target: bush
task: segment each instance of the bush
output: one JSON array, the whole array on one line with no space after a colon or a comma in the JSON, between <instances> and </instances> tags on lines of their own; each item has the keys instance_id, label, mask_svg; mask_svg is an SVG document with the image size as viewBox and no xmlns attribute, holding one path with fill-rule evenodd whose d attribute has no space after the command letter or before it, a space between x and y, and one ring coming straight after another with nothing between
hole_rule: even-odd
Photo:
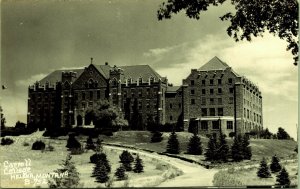
<instances>
[{"instance_id":1,"label":"bush","mask_svg":"<svg viewBox=\"0 0 300 189\"><path fill-rule=\"evenodd\" d=\"M41 141L37 141L35 142L34 142L32 146L32 150L44 150L46 145L45 144L45 143Z\"/></svg>"},{"instance_id":2,"label":"bush","mask_svg":"<svg viewBox=\"0 0 300 189\"><path fill-rule=\"evenodd\" d=\"M84 153L84 149L81 147L79 148L70 148L70 154L73 155L79 155L83 153Z\"/></svg>"},{"instance_id":3,"label":"bush","mask_svg":"<svg viewBox=\"0 0 300 189\"><path fill-rule=\"evenodd\" d=\"M174 154L178 154L180 153L179 142L177 138L177 136L175 132L172 132L169 137L167 146L166 151L167 153Z\"/></svg>"},{"instance_id":4,"label":"bush","mask_svg":"<svg viewBox=\"0 0 300 189\"><path fill-rule=\"evenodd\" d=\"M86 143L85 149L90 150L95 150L96 147L91 136L89 136Z\"/></svg>"},{"instance_id":5,"label":"bush","mask_svg":"<svg viewBox=\"0 0 300 189\"><path fill-rule=\"evenodd\" d=\"M123 165L120 165L122 166L118 167L115 173L115 175L117 178L117 180L123 180L127 179L127 176L125 172L126 171Z\"/></svg>"},{"instance_id":6,"label":"bush","mask_svg":"<svg viewBox=\"0 0 300 189\"><path fill-rule=\"evenodd\" d=\"M109 175L105 165L104 164L103 165L101 161L97 161L92 174L93 177L96 177L96 182L104 183L108 181L109 179Z\"/></svg>"},{"instance_id":7,"label":"bush","mask_svg":"<svg viewBox=\"0 0 300 189\"><path fill-rule=\"evenodd\" d=\"M196 135L196 133L194 133L194 135L191 137L189 142L188 145L187 153L189 154L196 155L201 155L202 153L202 146L200 137Z\"/></svg>"},{"instance_id":8,"label":"bush","mask_svg":"<svg viewBox=\"0 0 300 189\"><path fill-rule=\"evenodd\" d=\"M133 171L136 173L140 173L144 171L144 166L143 165L142 158L141 160L138 154L135 160L135 163Z\"/></svg>"},{"instance_id":9,"label":"bush","mask_svg":"<svg viewBox=\"0 0 300 189\"><path fill-rule=\"evenodd\" d=\"M235 136L235 132L230 132L229 135L230 138L233 138Z\"/></svg>"},{"instance_id":10,"label":"bush","mask_svg":"<svg viewBox=\"0 0 300 189\"><path fill-rule=\"evenodd\" d=\"M108 173L112 172L111 171L111 167L108 160L107 161L107 157L106 154L102 153L96 153L91 156L90 157L90 161L91 163L95 163L96 164L99 160L106 168Z\"/></svg>"},{"instance_id":11,"label":"bush","mask_svg":"<svg viewBox=\"0 0 300 189\"><path fill-rule=\"evenodd\" d=\"M126 171L131 171L132 169L131 164L134 160L134 159L130 153L126 150L124 150L120 156L119 155L120 161L123 165Z\"/></svg>"},{"instance_id":12,"label":"bush","mask_svg":"<svg viewBox=\"0 0 300 189\"><path fill-rule=\"evenodd\" d=\"M162 133L158 131L154 131L153 133L152 131L151 143L161 142L163 140Z\"/></svg>"},{"instance_id":13,"label":"bush","mask_svg":"<svg viewBox=\"0 0 300 189\"><path fill-rule=\"evenodd\" d=\"M270 165L270 169L272 173L279 172L281 169L281 165L280 165L278 157L276 155L272 157L272 161Z\"/></svg>"},{"instance_id":14,"label":"bush","mask_svg":"<svg viewBox=\"0 0 300 189\"><path fill-rule=\"evenodd\" d=\"M81 146L80 142L76 139L74 134L70 134L68 139L66 147L70 149L79 148L81 148Z\"/></svg>"},{"instance_id":15,"label":"bush","mask_svg":"<svg viewBox=\"0 0 300 189\"><path fill-rule=\"evenodd\" d=\"M276 185L280 185L282 186L289 187L290 183L289 175L285 168L282 168L282 169L277 176L276 183L277 181Z\"/></svg>"},{"instance_id":16,"label":"bush","mask_svg":"<svg viewBox=\"0 0 300 189\"><path fill-rule=\"evenodd\" d=\"M257 173L257 176L261 178L267 178L271 177L271 175L269 171L269 167L268 167L265 159L264 157L262 161L261 161L259 169Z\"/></svg>"},{"instance_id":17,"label":"bush","mask_svg":"<svg viewBox=\"0 0 300 189\"><path fill-rule=\"evenodd\" d=\"M2 138L1 141L1 145L12 145L10 144L14 143L14 140L10 138Z\"/></svg>"}]
</instances>

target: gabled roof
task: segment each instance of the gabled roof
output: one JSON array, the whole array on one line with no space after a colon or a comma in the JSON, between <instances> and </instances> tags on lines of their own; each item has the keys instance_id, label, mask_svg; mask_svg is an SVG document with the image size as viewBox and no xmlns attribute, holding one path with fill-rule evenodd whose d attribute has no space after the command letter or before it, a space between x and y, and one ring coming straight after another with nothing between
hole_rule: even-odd
<instances>
[{"instance_id":1,"label":"gabled roof","mask_svg":"<svg viewBox=\"0 0 300 189\"><path fill-rule=\"evenodd\" d=\"M198 69L200 71L204 71L219 70L224 70L229 67L226 63L222 61L217 57L216 56L213 58L205 64Z\"/></svg>"},{"instance_id":2,"label":"gabled roof","mask_svg":"<svg viewBox=\"0 0 300 189\"><path fill-rule=\"evenodd\" d=\"M49 83L54 84L57 82L60 82L62 79L62 72L68 72L72 71L77 73L77 78L81 75L84 70L82 67L82 69L78 68L80 69L68 69L60 70L56 70L49 74L41 80L39 81L41 85L43 85L47 82L51 82Z\"/></svg>"},{"instance_id":3,"label":"gabled roof","mask_svg":"<svg viewBox=\"0 0 300 189\"><path fill-rule=\"evenodd\" d=\"M134 81L133 82L137 81L140 77L143 78L144 82L150 78L150 77L154 77L157 82L158 79L162 79L162 77L148 65L136 65L132 66L119 66L121 67L118 67L122 69L124 74L122 80L130 78Z\"/></svg>"},{"instance_id":4,"label":"gabled roof","mask_svg":"<svg viewBox=\"0 0 300 189\"><path fill-rule=\"evenodd\" d=\"M136 65L132 66L123 66L117 67L122 69L124 74L121 79L124 80L130 78L132 79L132 82L136 82L141 76L143 78L144 82L148 80L151 76L152 78L153 76L156 81L159 79L163 79L163 77L162 77L148 65ZM47 81L53 84L62 80L62 72L68 72L72 71L77 73L77 79L83 73L84 69L85 68L79 69L72 69L56 70L51 73L41 80L40 79L40 84L44 85ZM107 79L109 79L110 74L110 70L113 69L110 65L94 65L99 72Z\"/></svg>"}]
</instances>

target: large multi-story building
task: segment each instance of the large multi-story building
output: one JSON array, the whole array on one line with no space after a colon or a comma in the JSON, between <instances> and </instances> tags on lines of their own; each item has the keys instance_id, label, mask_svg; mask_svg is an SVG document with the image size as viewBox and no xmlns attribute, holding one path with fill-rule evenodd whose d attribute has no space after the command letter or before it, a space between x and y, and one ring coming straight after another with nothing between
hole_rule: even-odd
<instances>
[{"instance_id":1,"label":"large multi-story building","mask_svg":"<svg viewBox=\"0 0 300 189\"><path fill-rule=\"evenodd\" d=\"M169 84L167 78L161 76L148 65L124 66L110 66L107 62L103 65L95 65L91 62L89 66L82 69L64 70L56 70L38 82L28 88L28 124L38 124L47 127L58 126L75 126L90 125L92 120L88 114L88 110L95 108L98 101L106 99L118 107L124 112L127 107L133 107L136 102L144 122L150 119L154 119L160 124L170 123L175 124L179 119L183 119L186 131L189 128L197 129L199 133L205 134L220 130L221 129L226 134L233 132L235 128L240 132L247 132L253 129L262 129L262 98L261 93L256 86L244 77L240 76L236 73L226 64L216 57L204 65L199 69L192 69L190 75L183 81L183 86L173 86Z\"/></svg>"}]
</instances>

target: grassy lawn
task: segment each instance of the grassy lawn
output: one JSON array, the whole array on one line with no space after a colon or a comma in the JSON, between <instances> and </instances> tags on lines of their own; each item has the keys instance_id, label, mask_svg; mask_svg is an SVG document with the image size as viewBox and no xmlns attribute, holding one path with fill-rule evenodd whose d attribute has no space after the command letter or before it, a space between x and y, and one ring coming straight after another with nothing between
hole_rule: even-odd
<instances>
[{"instance_id":1,"label":"grassy lawn","mask_svg":"<svg viewBox=\"0 0 300 189\"><path fill-rule=\"evenodd\" d=\"M1 159L1 187L36 187L32 184L24 186L24 179L10 180L10 175L4 175L3 170L3 161L16 162L22 162L26 159L31 159L31 173L36 174L48 173L60 168L60 165L65 158L68 152L66 146L66 140L63 139L57 140L46 138L34 134L29 136L11 137L16 141L12 144L7 146L1 146L0 161ZM90 163L90 156L95 153L91 150L80 155L73 155L72 158L78 171L80 174L80 182L83 183L83 187L96 187L102 185L95 182L95 178L91 177L94 164ZM133 180L142 180L146 181L150 179L156 179L164 173L169 166L144 156L139 156L142 158L144 165L144 173L139 174L131 172L128 173L129 178L129 182L136 182ZM104 148L104 152L106 153L111 165L112 170L111 177L113 177L114 172L119 166L119 156L122 152L118 150ZM46 152L31 150L32 143L38 139L41 139L47 145L49 142L54 147L54 151L44 151ZM123 186L124 182L114 181L114 186ZM41 183L37 186L47 187L47 183ZM30 144L29 146L23 146L24 141Z\"/></svg>"}]
</instances>

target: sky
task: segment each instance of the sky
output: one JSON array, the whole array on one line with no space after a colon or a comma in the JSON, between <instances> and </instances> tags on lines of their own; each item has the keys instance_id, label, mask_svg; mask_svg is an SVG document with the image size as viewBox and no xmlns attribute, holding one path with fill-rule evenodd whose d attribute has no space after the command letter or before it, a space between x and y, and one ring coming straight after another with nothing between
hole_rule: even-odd
<instances>
[{"instance_id":1,"label":"sky","mask_svg":"<svg viewBox=\"0 0 300 189\"><path fill-rule=\"evenodd\" d=\"M271 132L276 132L278 127L283 127L290 135L296 139L296 125L298 121L298 67L294 66L291 53L286 51L287 43L277 37L265 32L263 37L254 38L251 42L246 41L236 42L225 33L230 22L223 22L218 18L234 8L228 3L218 7L209 7L207 11L201 14L200 20L190 19L182 12L167 20L158 21L156 13L163 0L75 0L71 1L65 0L2 0L1 5L1 83L8 88L1 91L1 105L7 121L6 125L14 125L19 120L26 123L28 86L41 79L54 70L64 68L71 68L84 67L90 65L90 57L94 58L93 64L103 64L107 62L112 66L148 64L162 76L166 76L171 84L178 85L182 84L182 80L188 76L192 69L197 69L216 56L233 68L238 74L243 75L258 85L263 97L263 123Z\"/></svg>"}]
</instances>

